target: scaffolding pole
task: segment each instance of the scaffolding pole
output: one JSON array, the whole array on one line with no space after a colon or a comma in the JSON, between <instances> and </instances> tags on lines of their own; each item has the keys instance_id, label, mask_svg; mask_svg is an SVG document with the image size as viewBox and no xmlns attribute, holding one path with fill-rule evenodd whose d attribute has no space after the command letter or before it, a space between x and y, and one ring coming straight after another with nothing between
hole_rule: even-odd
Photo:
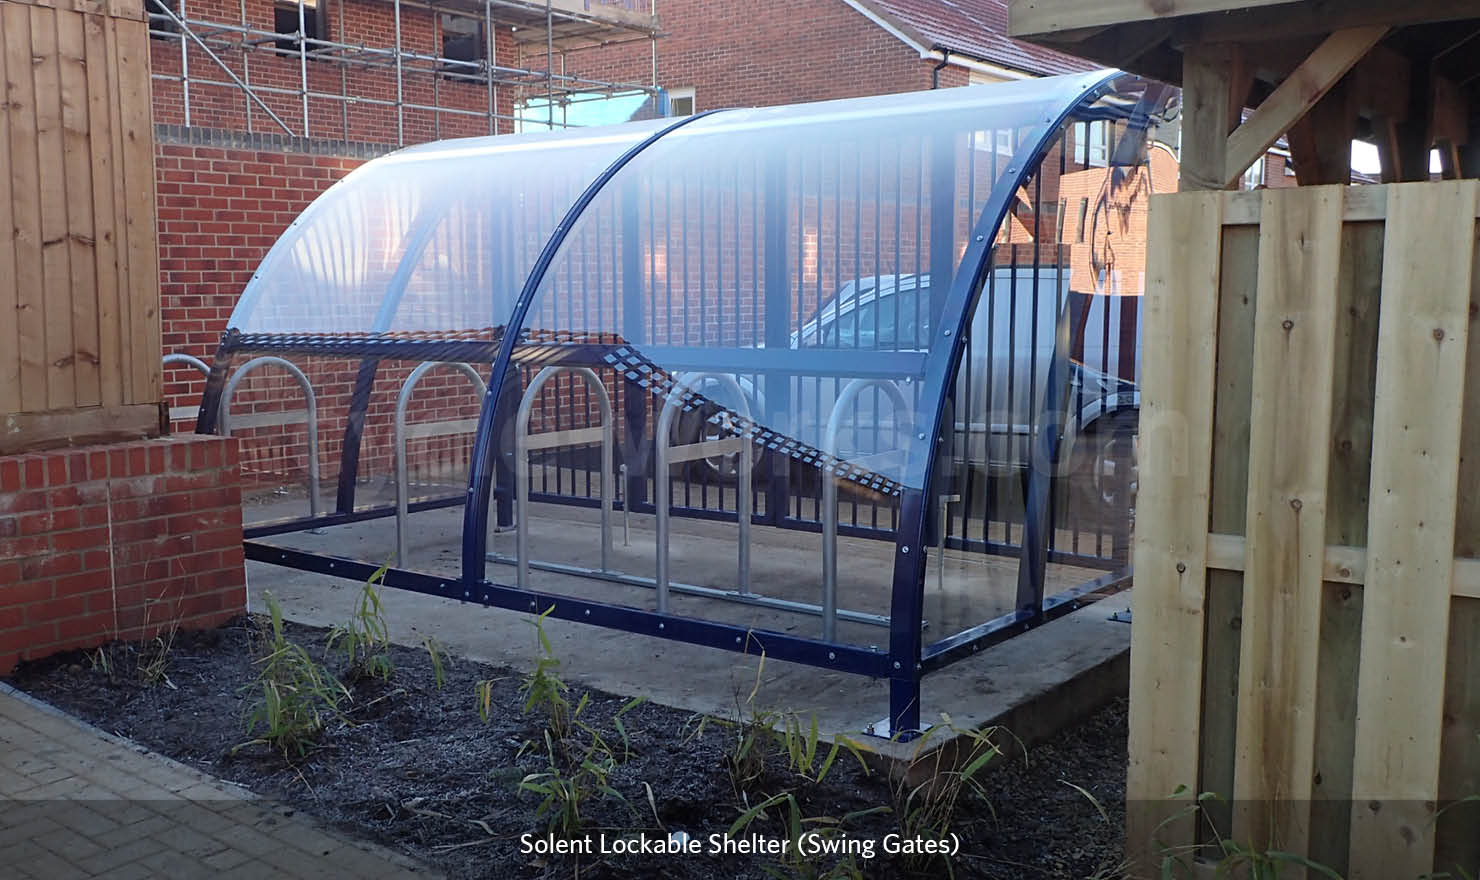
<instances>
[{"instance_id":1,"label":"scaffolding pole","mask_svg":"<svg viewBox=\"0 0 1480 880\"><path fill-rule=\"evenodd\" d=\"M394 45L390 48L348 43L343 4L337 11L337 41L308 35L306 2L297 0L297 33L291 34L250 26L244 0L238 0L238 24L189 18L184 0L179 0L178 11L163 3L148 13L152 24L173 24L174 30L151 28L151 35L180 40L180 74L155 73L152 78L181 83L186 126L197 124L195 92L201 88L233 89L243 93L247 131L254 131L256 111L261 109L285 134L311 136L312 101L337 100L344 139L351 139L350 103L392 108L396 115L396 143L405 145L407 111L430 113L435 134L441 135L443 114L485 118L490 135L504 132L503 120L518 126L534 124L550 127L569 124L569 105L625 93L657 94L657 26L638 30L630 25L554 8L553 0L483 0L481 7L468 10L442 8L416 0L390 0L394 21ZM570 21L630 34L628 38L603 40L589 45L612 45L644 38L651 43L653 83L618 82L569 74L565 46L572 40L593 41L592 31L578 25L573 35ZM405 7L472 20L482 25L484 58L475 60L445 56L445 41L430 54L407 48L402 18ZM545 63L542 70L524 66L522 52L516 67L498 64L498 27L520 27L519 47L532 42L537 13L543 17ZM297 89L251 82L251 55L258 51L297 61ZM350 95L351 68L393 70L396 81L394 100ZM482 110L444 104L441 78L486 88L486 105ZM543 120L521 111L499 112L503 87L541 95L546 104ZM339 73L338 94L313 88L308 61L336 64ZM303 124L296 131L262 99L266 96L295 97ZM431 104L408 100L407 77L433 76ZM191 43L226 74L228 81L210 77L190 64ZM240 76L218 51L241 54ZM434 41L445 23L439 16L432 24ZM298 45L284 50L278 42L293 38ZM526 16L513 25L509 16L515 13ZM559 48L560 68L554 65Z\"/></svg>"}]
</instances>

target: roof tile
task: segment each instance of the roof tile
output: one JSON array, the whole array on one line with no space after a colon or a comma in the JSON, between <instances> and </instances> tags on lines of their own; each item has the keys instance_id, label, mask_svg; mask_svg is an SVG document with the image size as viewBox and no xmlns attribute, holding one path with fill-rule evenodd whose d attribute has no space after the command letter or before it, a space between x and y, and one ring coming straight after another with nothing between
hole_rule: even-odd
<instances>
[{"instance_id":1,"label":"roof tile","mask_svg":"<svg viewBox=\"0 0 1480 880\"><path fill-rule=\"evenodd\" d=\"M1006 0L864 0L875 10L923 38L930 48L959 53L993 64L1036 75L1055 75L1092 70L1099 66L1086 60L1007 37L1008 15Z\"/></svg>"}]
</instances>

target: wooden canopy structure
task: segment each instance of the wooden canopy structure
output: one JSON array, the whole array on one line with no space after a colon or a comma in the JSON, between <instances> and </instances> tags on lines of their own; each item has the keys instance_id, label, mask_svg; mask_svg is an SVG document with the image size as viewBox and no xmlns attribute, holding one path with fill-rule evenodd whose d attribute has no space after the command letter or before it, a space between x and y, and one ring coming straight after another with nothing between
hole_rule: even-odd
<instances>
[{"instance_id":1,"label":"wooden canopy structure","mask_svg":"<svg viewBox=\"0 0 1480 880\"><path fill-rule=\"evenodd\" d=\"M1127 841L1135 876L1239 876L1290 853L1357 880L1480 875L1480 547L1480 331L1480 248L1480 126L1480 0L1009 0L1012 34L1182 86L1181 190L1152 199L1149 222L1133 610ZM1289 142L1299 187L1232 193L1244 170L1282 136ZM1350 186L1352 139L1369 139L1378 147L1383 185Z\"/></svg>"},{"instance_id":2,"label":"wooden canopy structure","mask_svg":"<svg viewBox=\"0 0 1480 880\"><path fill-rule=\"evenodd\" d=\"M1275 141L1286 133L1301 185L1348 181L1350 140L1357 137L1377 144L1384 182L1429 180L1430 148L1438 148L1445 178L1480 176L1480 0L1154 0L1010 0L1010 30L1012 35L1184 87L1183 189L1227 189Z\"/></svg>"}]
</instances>

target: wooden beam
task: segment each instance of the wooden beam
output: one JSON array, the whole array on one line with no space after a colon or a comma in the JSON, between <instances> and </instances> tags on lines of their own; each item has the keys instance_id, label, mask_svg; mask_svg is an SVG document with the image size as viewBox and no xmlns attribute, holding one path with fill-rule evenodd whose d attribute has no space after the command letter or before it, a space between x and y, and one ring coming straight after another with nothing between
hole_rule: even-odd
<instances>
[{"instance_id":1,"label":"wooden beam","mask_svg":"<svg viewBox=\"0 0 1480 880\"><path fill-rule=\"evenodd\" d=\"M0 456L49 448L131 440L159 436L168 430L168 421L162 421L161 406L152 404L139 404L10 414L0 417Z\"/></svg>"},{"instance_id":2,"label":"wooden beam","mask_svg":"<svg viewBox=\"0 0 1480 880\"><path fill-rule=\"evenodd\" d=\"M1243 0L1237 3L1226 0L1101 0L1089 4L1081 0L1013 0L1009 6L1009 35L1024 37L1106 25L1215 12L1221 13L1253 7L1291 4L1294 0Z\"/></svg>"},{"instance_id":3,"label":"wooden beam","mask_svg":"<svg viewBox=\"0 0 1480 880\"><path fill-rule=\"evenodd\" d=\"M1155 864L1155 838L1175 847L1191 844L1196 827L1183 802L1171 799L1180 785L1195 793L1198 782L1198 723L1201 701L1201 680L1187 672L1185 660L1203 655L1206 535L1209 514L1216 351L1220 292L1221 197L1215 193L1156 195L1149 213L1148 240L1178 245L1148 249L1145 334L1169 343L1148 348L1145 354L1141 438L1143 455L1162 464L1142 476L1134 553L1137 567L1130 680L1130 741L1135 744L1128 770L1127 852L1133 865Z\"/></svg>"},{"instance_id":4,"label":"wooden beam","mask_svg":"<svg viewBox=\"0 0 1480 880\"><path fill-rule=\"evenodd\" d=\"M1480 18L1480 0L1323 0L1307 0L1275 9L1252 8L1189 20L1185 25L1188 41L1234 41L1265 42L1274 34L1284 37L1330 33L1340 29L1377 25L1392 27L1416 24Z\"/></svg>"},{"instance_id":5,"label":"wooden beam","mask_svg":"<svg viewBox=\"0 0 1480 880\"><path fill-rule=\"evenodd\" d=\"M1427 128L1427 139L1432 147L1438 150L1440 159L1442 176L1446 179L1454 179L1460 176L1459 170L1460 160L1459 149L1470 141L1468 105L1462 92L1451 80L1435 74L1431 83L1431 96Z\"/></svg>"},{"instance_id":6,"label":"wooden beam","mask_svg":"<svg viewBox=\"0 0 1480 880\"><path fill-rule=\"evenodd\" d=\"M1260 230L1251 423L1260 426L1250 437L1243 620L1256 621L1269 614L1275 625L1243 627L1240 659L1234 799L1237 806L1233 835L1240 840L1277 841L1281 848L1304 853L1308 844L1316 719L1313 712L1289 713L1289 706L1312 706L1316 701L1330 440L1342 220L1343 187L1303 187L1288 193L1265 192L1266 201L1275 199Z\"/></svg>"},{"instance_id":7,"label":"wooden beam","mask_svg":"<svg viewBox=\"0 0 1480 880\"><path fill-rule=\"evenodd\" d=\"M1434 870L1434 820L1439 791L1439 742L1444 730L1443 700L1453 575L1463 393L1475 235L1474 210L1480 186L1475 180L1390 187L1384 250L1373 432L1367 562L1358 686L1349 877L1356 880L1414 877Z\"/></svg>"},{"instance_id":8,"label":"wooden beam","mask_svg":"<svg viewBox=\"0 0 1480 880\"><path fill-rule=\"evenodd\" d=\"M1184 54L1181 177L1181 190L1207 190L1224 189L1223 170L1226 164L1227 134L1240 112L1242 95L1234 95L1240 81L1247 89L1247 83L1242 77L1241 48L1228 44L1210 44L1189 48Z\"/></svg>"},{"instance_id":9,"label":"wooden beam","mask_svg":"<svg viewBox=\"0 0 1480 880\"><path fill-rule=\"evenodd\" d=\"M1311 53L1227 140L1222 181L1225 188L1237 181L1244 171L1300 120L1387 32L1386 26L1371 26L1336 31Z\"/></svg>"},{"instance_id":10,"label":"wooden beam","mask_svg":"<svg viewBox=\"0 0 1480 880\"><path fill-rule=\"evenodd\" d=\"M1289 130L1288 139L1295 171L1300 185L1345 185L1351 182L1351 143L1354 138L1357 116L1355 97L1348 82L1344 81L1330 91L1302 118Z\"/></svg>"},{"instance_id":11,"label":"wooden beam","mask_svg":"<svg viewBox=\"0 0 1480 880\"><path fill-rule=\"evenodd\" d=\"M1322 579L1329 582L1361 586L1366 580L1367 551L1365 547L1328 544L1324 549L1322 568ZM1207 565L1210 570L1244 572L1246 563L1246 541L1243 535L1213 532L1208 534ZM1451 595L1462 598L1480 598L1480 558L1456 557L1453 562Z\"/></svg>"}]
</instances>

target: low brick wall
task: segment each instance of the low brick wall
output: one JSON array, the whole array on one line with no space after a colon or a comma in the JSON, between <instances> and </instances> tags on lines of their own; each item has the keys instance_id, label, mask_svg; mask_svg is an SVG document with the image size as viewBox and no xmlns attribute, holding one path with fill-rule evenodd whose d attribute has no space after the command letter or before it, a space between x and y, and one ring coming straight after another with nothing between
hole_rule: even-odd
<instances>
[{"instance_id":1,"label":"low brick wall","mask_svg":"<svg viewBox=\"0 0 1480 880\"><path fill-rule=\"evenodd\" d=\"M138 442L0 457L0 674L8 673L19 660L38 658L69 649L92 647L114 638L147 639L168 628L201 629L216 626L246 610L237 443L231 438L181 436Z\"/></svg>"}]
</instances>

